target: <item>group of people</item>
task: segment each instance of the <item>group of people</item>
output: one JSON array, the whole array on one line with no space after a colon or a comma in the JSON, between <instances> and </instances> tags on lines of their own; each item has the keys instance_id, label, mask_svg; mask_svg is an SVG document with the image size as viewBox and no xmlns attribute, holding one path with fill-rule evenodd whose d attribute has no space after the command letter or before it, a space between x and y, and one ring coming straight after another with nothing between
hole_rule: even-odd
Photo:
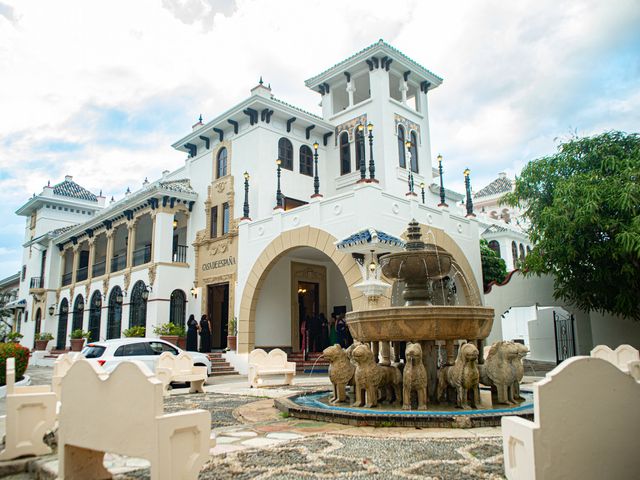
<instances>
[{"instance_id":1,"label":"group of people","mask_svg":"<svg viewBox=\"0 0 640 480\"><path fill-rule=\"evenodd\" d=\"M301 348L308 352L322 352L328 345L340 344L344 349L353 342L343 314L332 313L329 320L323 313L316 315L308 315L301 324Z\"/></svg>"},{"instance_id":2,"label":"group of people","mask_svg":"<svg viewBox=\"0 0 640 480\"><path fill-rule=\"evenodd\" d=\"M203 353L209 353L211 350L211 330L212 332L211 324L206 314L202 316L199 322L196 319L192 313L187 320L186 349L188 351L199 351ZM198 350L198 335L200 338L200 347Z\"/></svg>"}]
</instances>

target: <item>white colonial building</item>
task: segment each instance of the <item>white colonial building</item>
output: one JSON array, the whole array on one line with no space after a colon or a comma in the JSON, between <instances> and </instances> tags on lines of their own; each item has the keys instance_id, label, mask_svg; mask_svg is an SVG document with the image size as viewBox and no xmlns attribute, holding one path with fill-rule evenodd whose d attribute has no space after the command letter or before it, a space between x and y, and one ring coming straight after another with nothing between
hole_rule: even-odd
<instances>
[{"instance_id":1,"label":"white colonial building","mask_svg":"<svg viewBox=\"0 0 640 480\"><path fill-rule=\"evenodd\" d=\"M113 203L82 188L69 177L30 199L16 213L27 217L19 299L25 300L22 327L23 345L32 346L36 331L53 332L58 348L65 348L72 329L89 330L93 339L115 338L131 326L145 326L149 337L155 326L168 322L183 324L187 315L208 314L213 323L213 348L226 348L230 320L237 319L237 351L228 357L242 372L248 352L255 347L281 347L293 352L300 350L300 326L304 315L346 311L391 303L392 291L381 290L374 296L357 286L367 275L362 263L373 261L403 235L409 221L416 219L423 227L425 240L455 254L458 269L454 278L462 302L483 303L479 239L485 227L459 207L460 196L446 191L447 206L441 204L432 166L428 110L429 97L443 80L381 40L304 82L321 98L321 117L281 101L261 81L242 102L205 123L197 122L191 131L172 145L187 156L183 165Z\"/></svg>"}]
</instances>

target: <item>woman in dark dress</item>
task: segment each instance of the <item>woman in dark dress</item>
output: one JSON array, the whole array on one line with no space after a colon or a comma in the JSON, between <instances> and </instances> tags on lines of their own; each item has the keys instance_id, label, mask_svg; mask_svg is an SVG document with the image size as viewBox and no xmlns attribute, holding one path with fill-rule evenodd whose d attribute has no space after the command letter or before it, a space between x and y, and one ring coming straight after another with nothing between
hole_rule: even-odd
<instances>
[{"instance_id":1,"label":"woman in dark dress","mask_svg":"<svg viewBox=\"0 0 640 480\"><path fill-rule=\"evenodd\" d=\"M198 323L195 319L194 315L191 313L187 322L186 348L187 351L191 351L193 352L197 351L197 347L198 327Z\"/></svg>"},{"instance_id":2,"label":"woman in dark dress","mask_svg":"<svg viewBox=\"0 0 640 480\"><path fill-rule=\"evenodd\" d=\"M211 350L211 332L209 327L209 323L207 315L202 315L200 322L200 352L205 353L209 353Z\"/></svg>"}]
</instances>

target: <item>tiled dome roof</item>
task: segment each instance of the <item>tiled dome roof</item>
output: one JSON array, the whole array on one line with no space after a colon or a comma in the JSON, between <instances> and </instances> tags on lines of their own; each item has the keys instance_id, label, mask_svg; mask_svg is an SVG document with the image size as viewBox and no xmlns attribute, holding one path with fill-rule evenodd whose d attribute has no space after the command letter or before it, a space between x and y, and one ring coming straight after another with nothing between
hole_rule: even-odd
<instances>
[{"instance_id":1,"label":"tiled dome roof","mask_svg":"<svg viewBox=\"0 0 640 480\"><path fill-rule=\"evenodd\" d=\"M501 176L496 179L476 193L473 198L478 198L498 194L510 192L512 189L512 181L505 176Z\"/></svg>"},{"instance_id":2,"label":"tiled dome roof","mask_svg":"<svg viewBox=\"0 0 640 480\"><path fill-rule=\"evenodd\" d=\"M92 193L76 183L70 179L72 177L66 177L64 181L53 186L53 193L57 195L84 200L95 202L97 202L97 197Z\"/></svg>"}]
</instances>

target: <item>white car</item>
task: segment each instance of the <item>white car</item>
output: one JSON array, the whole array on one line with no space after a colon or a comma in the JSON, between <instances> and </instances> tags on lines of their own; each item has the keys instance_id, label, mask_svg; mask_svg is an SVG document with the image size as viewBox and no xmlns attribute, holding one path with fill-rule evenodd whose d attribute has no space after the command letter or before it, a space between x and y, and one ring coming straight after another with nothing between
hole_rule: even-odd
<instances>
[{"instance_id":1,"label":"white car","mask_svg":"<svg viewBox=\"0 0 640 480\"><path fill-rule=\"evenodd\" d=\"M134 360L140 361L147 365L151 371L155 373L158 359L163 352L169 352L177 356L183 350L168 342L155 338L130 337L89 343L82 349L82 354L90 361L95 362L109 372L113 370L120 362ZM186 352L192 357L195 366L206 366L208 375L211 375L211 363L207 355L197 352Z\"/></svg>"}]
</instances>

